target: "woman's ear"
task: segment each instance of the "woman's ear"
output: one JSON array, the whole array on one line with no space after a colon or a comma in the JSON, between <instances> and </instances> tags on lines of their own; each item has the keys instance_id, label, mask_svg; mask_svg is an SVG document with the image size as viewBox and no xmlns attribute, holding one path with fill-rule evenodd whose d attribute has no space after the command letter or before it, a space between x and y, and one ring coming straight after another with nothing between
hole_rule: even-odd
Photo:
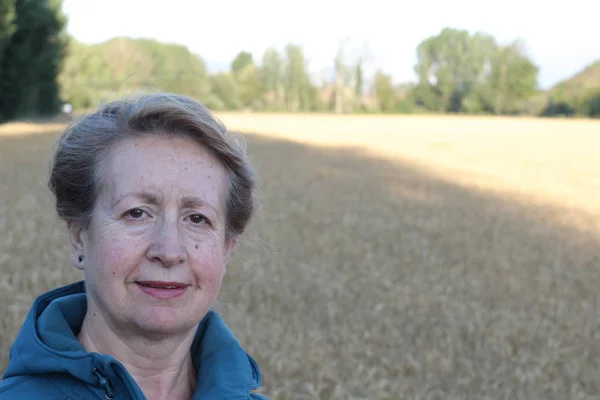
<instances>
[{"instance_id":1,"label":"woman's ear","mask_svg":"<svg viewBox=\"0 0 600 400\"><path fill-rule=\"evenodd\" d=\"M226 239L225 244L225 255L224 259L225 261L225 265L227 266L230 260L231 256L232 253L237 244L237 240L235 237L231 237Z\"/></svg>"},{"instance_id":2,"label":"woman's ear","mask_svg":"<svg viewBox=\"0 0 600 400\"><path fill-rule=\"evenodd\" d=\"M67 226L69 238L71 244L72 254L72 262L74 266L78 269L83 270L84 264L84 244L82 236L83 234L83 229L79 228L79 224L75 224L71 221L67 221Z\"/></svg>"}]
</instances>

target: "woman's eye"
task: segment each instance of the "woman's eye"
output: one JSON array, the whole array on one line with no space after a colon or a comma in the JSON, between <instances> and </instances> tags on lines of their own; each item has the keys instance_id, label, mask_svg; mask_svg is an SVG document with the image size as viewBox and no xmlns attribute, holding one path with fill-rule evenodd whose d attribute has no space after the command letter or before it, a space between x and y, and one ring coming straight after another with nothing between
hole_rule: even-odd
<instances>
[{"instance_id":1,"label":"woman's eye","mask_svg":"<svg viewBox=\"0 0 600 400\"><path fill-rule=\"evenodd\" d=\"M190 221L195 224L200 224L204 222L207 222L205 217L203 215L199 214L194 214L190 216Z\"/></svg>"},{"instance_id":2,"label":"woman's eye","mask_svg":"<svg viewBox=\"0 0 600 400\"><path fill-rule=\"evenodd\" d=\"M137 208L131 209L128 213L129 216L135 219L139 219L139 218L143 217L143 216L145 212L144 210Z\"/></svg>"}]
</instances>

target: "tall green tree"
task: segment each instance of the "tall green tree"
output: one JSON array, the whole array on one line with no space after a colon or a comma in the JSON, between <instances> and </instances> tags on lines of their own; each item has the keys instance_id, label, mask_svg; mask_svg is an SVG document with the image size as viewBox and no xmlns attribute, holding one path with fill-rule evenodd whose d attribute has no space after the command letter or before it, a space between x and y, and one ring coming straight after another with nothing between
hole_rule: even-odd
<instances>
[{"instance_id":1,"label":"tall green tree","mask_svg":"<svg viewBox=\"0 0 600 400\"><path fill-rule=\"evenodd\" d=\"M334 60L334 71L333 94L333 111L338 114L344 112L344 107L346 83L346 66L344 62L342 50L340 49Z\"/></svg>"},{"instance_id":2,"label":"tall green tree","mask_svg":"<svg viewBox=\"0 0 600 400\"><path fill-rule=\"evenodd\" d=\"M334 59L334 64L333 95L331 101L331 108L334 112L339 113L353 112L362 107L361 100L363 89L363 64L367 55L367 47L361 48L351 47L348 41L344 40L340 45L340 47Z\"/></svg>"},{"instance_id":3,"label":"tall green tree","mask_svg":"<svg viewBox=\"0 0 600 400\"><path fill-rule=\"evenodd\" d=\"M62 12L62 0L15 0L13 9L10 3L3 3L3 9L15 14L12 18L15 28L3 29L3 37L7 37L6 32L15 29L4 43L0 66L0 119L9 119L25 115L45 115L55 113L60 107L59 89L57 79L61 69L67 46L67 39L65 31L66 18ZM10 19L3 15L3 26Z\"/></svg>"},{"instance_id":4,"label":"tall green tree","mask_svg":"<svg viewBox=\"0 0 600 400\"><path fill-rule=\"evenodd\" d=\"M395 89L390 76L379 71L376 71L373 82L373 91L377 101L377 107L379 111L386 113L395 112L397 109L397 101L398 101Z\"/></svg>"},{"instance_id":5,"label":"tall green tree","mask_svg":"<svg viewBox=\"0 0 600 400\"><path fill-rule=\"evenodd\" d=\"M520 107L523 102L537 92L537 83L538 67L528 58L523 49L522 44L516 42L510 45L499 48L492 57L491 66L484 93L483 98L488 109L495 114L507 114L520 113Z\"/></svg>"},{"instance_id":6,"label":"tall green tree","mask_svg":"<svg viewBox=\"0 0 600 400\"><path fill-rule=\"evenodd\" d=\"M332 108L335 113L341 113L349 111L352 107L352 102L354 95L354 90L352 90L352 86L354 77L354 71L348 58L348 40L343 40L334 59L334 76L333 89Z\"/></svg>"},{"instance_id":7,"label":"tall green tree","mask_svg":"<svg viewBox=\"0 0 600 400\"><path fill-rule=\"evenodd\" d=\"M262 90L259 73L258 69L254 62L252 54L244 51L241 51L234 59L231 64L231 72L233 77L236 81L239 89L239 96L243 107L262 108Z\"/></svg>"},{"instance_id":8,"label":"tall green tree","mask_svg":"<svg viewBox=\"0 0 600 400\"><path fill-rule=\"evenodd\" d=\"M363 62L362 58L359 58L354 69L354 93L357 98L359 98L362 96L363 92L364 77L363 76Z\"/></svg>"},{"instance_id":9,"label":"tall green tree","mask_svg":"<svg viewBox=\"0 0 600 400\"><path fill-rule=\"evenodd\" d=\"M15 4L16 0L0 0L0 64L2 63L2 59L4 54L4 50L10 39L16 30L15 19L16 15L16 11Z\"/></svg>"},{"instance_id":10,"label":"tall green tree","mask_svg":"<svg viewBox=\"0 0 600 400\"><path fill-rule=\"evenodd\" d=\"M420 106L439 112L456 112L508 114L525 112L528 107L528 100L537 93L537 82L538 68L527 55L522 44L518 41L507 46L499 46L492 36L479 32L471 35L468 31L445 28L437 35L424 40L417 49L418 61L415 69L419 77L419 83L412 93Z\"/></svg>"},{"instance_id":11,"label":"tall green tree","mask_svg":"<svg viewBox=\"0 0 600 400\"><path fill-rule=\"evenodd\" d=\"M588 117L596 118L600 118L600 90L593 94L590 95L583 107L583 114Z\"/></svg>"},{"instance_id":12,"label":"tall green tree","mask_svg":"<svg viewBox=\"0 0 600 400\"><path fill-rule=\"evenodd\" d=\"M415 70L419 78L419 86L416 90L417 98L423 106L436 111L449 111L454 112L463 110L463 101L474 88L484 84L496 47L495 40L491 36L481 33L470 35L468 31L445 28L439 35L431 37L421 42L417 49L418 60Z\"/></svg>"},{"instance_id":13,"label":"tall green tree","mask_svg":"<svg viewBox=\"0 0 600 400\"><path fill-rule=\"evenodd\" d=\"M285 92L284 85L284 61L281 55L275 48L271 47L266 50L262 58L262 63L260 71L260 80L264 97L265 104L268 109L275 110L282 110L284 107L283 101Z\"/></svg>"},{"instance_id":14,"label":"tall green tree","mask_svg":"<svg viewBox=\"0 0 600 400\"><path fill-rule=\"evenodd\" d=\"M302 48L296 45L288 44L285 49L284 85L285 91L285 102L287 110L292 112L313 110L315 104L311 101L317 100L314 86L312 86L308 72L306 59Z\"/></svg>"},{"instance_id":15,"label":"tall green tree","mask_svg":"<svg viewBox=\"0 0 600 400\"><path fill-rule=\"evenodd\" d=\"M253 57L251 53L244 51L242 51L236 55L231 64L231 72L235 75L241 72L245 68L249 65L254 64Z\"/></svg>"}]
</instances>

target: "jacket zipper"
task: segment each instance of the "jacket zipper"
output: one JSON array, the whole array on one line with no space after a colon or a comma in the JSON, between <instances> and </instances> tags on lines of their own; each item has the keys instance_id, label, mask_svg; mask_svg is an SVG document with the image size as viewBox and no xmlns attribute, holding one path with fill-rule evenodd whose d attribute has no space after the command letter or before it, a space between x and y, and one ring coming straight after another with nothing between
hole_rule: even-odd
<instances>
[{"instance_id":1,"label":"jacket zipper","mask_svg":"<svg viewBox=\"0 0 600 400\"><path fill-rule=\"evenodd\" d=\"M104 389L105 393L105 398L109 400L110 400L114 399L115 395L115 391L113 390L111 385L107 378L102 375L98 370L97 368L93 368L93 373L99 378L99 382L100 386Z\"/></svg>"}]
</instances>

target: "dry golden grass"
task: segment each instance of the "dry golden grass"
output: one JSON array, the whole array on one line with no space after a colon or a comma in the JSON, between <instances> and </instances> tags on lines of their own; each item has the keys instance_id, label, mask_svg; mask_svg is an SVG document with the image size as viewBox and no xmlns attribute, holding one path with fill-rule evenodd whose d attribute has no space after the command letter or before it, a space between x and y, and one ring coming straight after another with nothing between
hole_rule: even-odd
<instances>
[{"instance_id":1,"label":"dry golden grass","mask_svg":"<svg viewBox=\"0 0 600 400\"><path fill-rule=\"evenodd\" d=\"M264 391L273 399L587 399L600 397L600 312L597 289L600 285L600 156L600 122L434 117L354 117L218 114L231 129L245 131L251 153L261 175L262 207L228 273L218 307L249 352L256 357L264 373ZM0 316L2 367L11 343L34 296L50 288L81 278L70 265L66 236L54 213L45 180L48 160L56 134L36 135L0 135L0 231L4 234L0 246L0 301L5 305Z\"/></svg>"}]
</instances>

